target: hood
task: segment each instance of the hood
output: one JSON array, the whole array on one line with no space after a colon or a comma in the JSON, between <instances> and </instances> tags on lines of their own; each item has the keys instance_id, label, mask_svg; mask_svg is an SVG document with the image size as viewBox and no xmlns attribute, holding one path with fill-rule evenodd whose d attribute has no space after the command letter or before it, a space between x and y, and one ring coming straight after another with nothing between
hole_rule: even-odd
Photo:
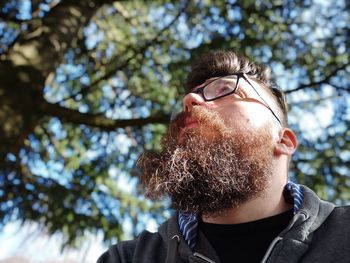
<instances>
[{"instance_id":1,"label":"hood","mask_svg":"<svg viewBox=\"0 0 350 263\"><path fill-rule=\"evenodd\" d=\"M294 216L287 228L283 231L280 234L271 244L262 262L298 262L303 255L308 249L313 237L313 233L319 228L332 212L335 206L331 203L322 200L309 188L301 185L301 189L303 193L303 201L299 211Z\"/></svg>"}]
</instances>

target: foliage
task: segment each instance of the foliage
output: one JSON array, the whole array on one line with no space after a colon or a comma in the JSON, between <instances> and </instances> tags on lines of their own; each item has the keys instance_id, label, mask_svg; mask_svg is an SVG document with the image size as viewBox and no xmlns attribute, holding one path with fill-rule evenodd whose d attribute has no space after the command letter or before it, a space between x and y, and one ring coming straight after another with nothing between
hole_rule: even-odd
<instances>
[{"instance_id":1,"label":"foliage","mask_svg":"<svg viewBox=\"0 0 350 263\"><path fill-rule=\"evenodd\" d=\"M128 222L132 225L131 234L135 235L153 218L159 221L168 214L160 205L147 201L137 187L137 171L134 167L138 155L146 148L160 148L160 135L164 132L171 110L182 92L182 86L192 60L205 51L212 49L233 49L272 67L277 81L286 92L291 103L290 123L300 139L301 145L292 165L291 177L316 189L322 197L340 203L348 201L350 148L349 117L349 24L349 3L345 1L300 1L296 0L254 1L241 0L215 1L178 1L174 3L160 1L144 2L138 1L118 2L114 1L32 0L21 1L7 0L0 3L0 54L0 120L2 124L0 131L0 185L0 220L2 224L16 219L36 221L45 226L50 233L63 232L67 238L66 243L71 245L83 237L85 231L104 231L106 240L123 239L128 231L123 223Z\"/></svg>"}]
</instances>

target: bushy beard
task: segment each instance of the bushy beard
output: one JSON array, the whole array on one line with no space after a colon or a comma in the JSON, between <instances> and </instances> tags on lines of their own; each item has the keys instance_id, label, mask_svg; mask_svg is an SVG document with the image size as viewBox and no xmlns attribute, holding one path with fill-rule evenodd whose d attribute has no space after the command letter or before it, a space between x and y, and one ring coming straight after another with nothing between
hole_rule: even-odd
<instances>
[{"instance_id":1,"label":"bushy beard","mask_svg":"<svg viewBox=\"0 0 350 263\"><path fill-rule=\"evenodd\" d=\"M240 127L227 127L222 119L215 112L197 107L189 113L182 113L171 123L169 131L164 137L162 143L163 149L160 153L154 152L145 152L138 161L138 165L142 172L141 180L146 190L148 197L155 199L165 196L170 196L173 209L205 215L215 216L221 214L229 209L236 208L242 204L261 195L268 185L271 175L271 168L273 152L271 129L265 127L257 130ZM195 118L199 125L191 129L184 128L184 120L188 117Z\"/></svg>"}]
</instances>

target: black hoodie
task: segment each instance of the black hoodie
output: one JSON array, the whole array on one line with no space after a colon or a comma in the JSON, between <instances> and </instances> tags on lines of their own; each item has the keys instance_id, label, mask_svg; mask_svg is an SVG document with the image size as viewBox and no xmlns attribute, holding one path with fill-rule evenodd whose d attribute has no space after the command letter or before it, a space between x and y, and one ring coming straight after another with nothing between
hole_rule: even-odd
<instances>
[{"instance_id":1,"label":"black hoodie","mask_svg":"<svg viewBox=\"0 0 350 263\"><path fill-rule=\"evenodd\" d=\"M336 207L331 203L320 200L313 191L302 185L304 196L300 210L294 216L286 229L285 229L272 241L261 262L265 262L269 263L274 262L286 263L303 262L334 262L341 263L350 262L350 206ZM113 246L98 259L97 263L125 263L129 262L138 263L180 263L184 262L195 263L220 263L218 256L204 235L200 231L197 243L193 251L192 251L183 238L178 225L177 214L160 226L159 230L155 233L144 231L135 239L131 241L126 241ZM234 247L231 252L234 253Z\"/></svg>"}]
</instances>

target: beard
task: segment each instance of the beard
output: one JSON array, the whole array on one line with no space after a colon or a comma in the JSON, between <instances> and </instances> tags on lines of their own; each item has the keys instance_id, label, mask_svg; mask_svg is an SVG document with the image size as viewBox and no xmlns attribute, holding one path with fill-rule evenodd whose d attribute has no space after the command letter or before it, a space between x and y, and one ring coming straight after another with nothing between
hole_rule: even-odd
<instances>
[{"instance_id":1,"label":"beard","mask_svg":"<svg viewBox=\"0 0 350 263\"><path fill-rule=\"evenodd\" d=\"M228 127L217 113L206 109L196 107L189 113L181 113L171 124L168 132L162 140L162 152L147 151L138 159L138 166L141 170L141 181L146 191L146 195L155 200L165 196L170 196L173 209L190 212L206 216L214 216L219 215L230 209L234 209L248 201L260 196L268 186L271 177L273 150L271 127L267 126L258 129L250 127ZM191 129L184 128L184 122L187 117L197 119L198 125Z\"/></svg>"}]
</instances>

